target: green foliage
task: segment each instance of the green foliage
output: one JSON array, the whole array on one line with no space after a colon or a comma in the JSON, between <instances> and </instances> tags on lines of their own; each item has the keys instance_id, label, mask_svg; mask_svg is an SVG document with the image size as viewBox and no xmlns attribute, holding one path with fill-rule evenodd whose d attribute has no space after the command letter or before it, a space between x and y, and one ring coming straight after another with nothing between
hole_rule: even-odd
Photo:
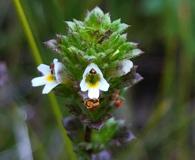
<instances>
[{"instance_id":1,"label":"green foliage","mask_svg":"<svg viewBox=\"0 0 195 160\"><path fill-rule=\"evenodd\" d=\"M70 72L74 79L81 80L83 71L87 65L92 62L96 64L101 67L102 71L108 71L117 67L117 64L119 60L134 58L135 56L133 51L138 47L133 43L127 42L127 38L125 32L128 27L128 25L124 23L121 23L120 19L111 22L110 15L108 14L104 14L100 8L97 7L90 12L89 11L83 22L74 19L73 21L67 21L66 23L68 27L67 29L68 33L65 35L58 36L59 39L56 47L60 50L60 54L64 59L64 63ZM109 78L106 74L105 77Z\"/></svg>"},{"instance_id":2,"label":"green foliage","mask_svg":"<svg viewBox=\"0 0 195 160\"><path fill-rule=\"evenodd\" d=\"M118 122L112 118L110 119L105 123L104 127L97 131L98 130L94 130L92 134L92 142L96 144L103 145L103 146L106 145L107 145L107 144L111 139L112 141L112 139L118 130L119 128L119 124L120 126L119 122Z\"/></svg>"}]
</instances>

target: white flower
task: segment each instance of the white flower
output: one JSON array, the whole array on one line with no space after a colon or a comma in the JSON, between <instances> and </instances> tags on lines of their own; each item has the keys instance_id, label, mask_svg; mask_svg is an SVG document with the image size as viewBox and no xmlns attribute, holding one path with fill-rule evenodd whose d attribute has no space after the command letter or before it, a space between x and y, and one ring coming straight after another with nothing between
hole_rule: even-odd
<instances>
[{"instance_id":1,"label":"white flower","mask_svg":"<svg viewBox=\"0 0 195 160\"><path fill-rule=\"evenodd\" d=\"M133 62L129 60L125 59L121 61L120 60L118 67L117 76L121 76L125 75L130 72L133 66Z\"/></svg>"},{"instance_id":2,"label":"white flower","mask_svg":"<svg viewBox=\"0 0 195 160\"><path fill-rule=\"evenodd\" d=\"M108 83L104 78L102 73L98 66L96 64L92 63L88 65L83 74L83 78L80 83L80 87L82 92L88 91L88 97L91 99L97 99L99 98L100 90L103 91L108 91L110 85Z\"/></svg>"},{"instance_id":3,"label":"white flower","mask_svg":"<svg viewBox=\"0 0 195 160\"><path fill-rule=\"evenodd\" d=\"M54 88L61 83L63 82L62 77L64 66L62 63L58 62L58 60L56 59L54 59L52 64L50 66L43 64L41 64L36 68L44 75L40 77L33 78L31 82L32 82L32 86L35 87L45 85L42 92L43 94L47 94Z\"/></svg>"}]
</instances>

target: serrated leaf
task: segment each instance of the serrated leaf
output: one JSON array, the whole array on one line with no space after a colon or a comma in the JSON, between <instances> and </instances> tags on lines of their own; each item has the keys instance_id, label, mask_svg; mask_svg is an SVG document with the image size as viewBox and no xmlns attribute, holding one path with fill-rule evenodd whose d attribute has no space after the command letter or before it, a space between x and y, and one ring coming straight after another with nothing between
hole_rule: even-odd
<instances>
[{"instance_id":1,"label":"serrated leaf","mask_svg":"<svg viewBox=\"0 0 195 160\"><path fill-rule=\"evenodd\" d=\"M83 22L75 19L73 19L73 22L78 26L76 27L82 28L84 24Z\"/></svg>"},{"instance_id":2,"label":"serrated leaf","mask_svg":"<svg viewBox=\"0 0 195 160\"><path fill-rule=\"evenodd\" d=\"M110 24L111 22L110 16L108 12L107 15L106 13L103 17L103 23Z\"/></svg>"},{"instance_id":3,"label":"serrated leaf","mask_svg":"<svg viewBox=\"0 0 195 160\"><path fill-rule=\"evenodd\" d=\"M70 32L75 30L76 26L76 24L74 22L70 21L65 21L68 26L68 29Z\"/></svg>"},{"instance_id":4,"label":"serrated leaf","mask_svg":"<svg viewBox=\"0 0 195 160\"><path fill-rule=\"evenodd\" d=\"M121 44L118 49L118 53L114 55L113 55L111 59L114 60L119 60L123 59L123 55L129 51L131 47L132 46L128 43L130 42L125 42L127 43L121 43Z\"/></svg>"},{"instance_id":5,"label":"serrated leaf","mask_svg":"<svg viewBox=\"0 0 195 160\"><path fill-rule=\"evenodd\" d=\"M131 59L139 56L143 54L144 53L141 49L135 48L137 49L134 49L129 52L125 55L124 56L123 58L126 59Z\"/></svg>"},{"instance_id":6,"label":"serrated leaf","mask_svg":"<svg viewBox=\"0 0 195 160\"><path fill-rule=\"evenodd\" d=\"M90 13L89 11L85 19L85 23L89 26L92 27L101 29L99 28L101 25L101 20L104 15L103 11L98 7L94 8Z\"/></svg>"},{"instance_id":7,"label":"serrated leaf","mask_svg":"<svg viewBox=\"0 0 195 160\"><path fill-rule=\"evenodd\" d=\"M137 48L138 44L138 43L133 42L129 42L132 46L133 47Z\"/></svg>"},{"instance_id":8,"label":"serrated leaf","mask_svg":"<svg viewBox=\"0 0 195 160\"><path fill-rule=\"evenodd\" d=\"M116 19L118 20L113 21L111 25L111 28L113 32L117 31L119 28L120 22L121 24L121 19Z\"/></svg>"},{"instance_id":9,"label":"serrated leaf","mask_svg":"<svg viewBox=\"0 0 195 160\"><path fill-rule=\"evenodd\" d=\"M94 131L92 134L93 143L94 142L101 144L105 144L109 142L109 141L114 135L118 129L119 126L118 125L117 121L116 121L112 118L110 118L105 124L103 128L102 129L98 131Z\"/></svg>"},{"instance_id":10,"label":"serrated leaf","mask_svg":"<svg viewBox=\"0 0 195 160\"><path fill-rule=\"evenodd\" d=\"M130 26L124 23L121 23L119 26L119 27L117 31L117 32L122 33Z\"/></svg>"},{"instance_id":11,"label":"serrated leaf","mask_svg":"<svg viewBox=\"0 0 195 160\"><path fill-rule=\"evenodd\" d=\"M80 54L80 56L84 56L84 52L83 51L79 49L74 46L70 46L68 49L69 51L77 54Z\"/></svg>"},{"instance_id":12,"label":"serrated leaf","mask_svg":"<svg viewBox=\"0 0 195 160\"><path fill-rule=\"evenodd\" d=\"M132 57L136 57L144 53L141 49L136 49L132 50Z\"/></svg>"},{"instance_id":13,"label":"serrated leaf","mask_svg":"<svg viewBox=\"0 0 195 160\"><path fill-rule=\"evenodd\" d=\"M87 13L86 20L87 20L92 16L103 16L104 14L102 10L98 7L95 7L94 9Z\"/></svg>"},{"instance_id":14,"label":"serrated leaf","mask_svg":"<svg viewBox=\"0 0 195 160\"><path fill-rule=\"evenodd\" d=\"M127 33L123 34L122 33L121 37L125 42L127 39Z\"/></svg>"}]
</instances>

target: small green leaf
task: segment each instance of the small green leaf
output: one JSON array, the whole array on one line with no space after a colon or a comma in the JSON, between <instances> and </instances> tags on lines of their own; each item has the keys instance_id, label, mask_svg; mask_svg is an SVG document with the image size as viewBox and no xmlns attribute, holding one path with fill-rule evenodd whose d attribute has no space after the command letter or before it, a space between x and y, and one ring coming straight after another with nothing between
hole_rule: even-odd
<instances>
[{"instance_id":1,"label":"small green leaf","mask_svg":"<svg viewBox=\"0 0 195 160\"><path fill-rule=\"evenodd\" d=\"M74 22L70 21L66 21L67 26L68 24L68 29L70 32L75 30L76 26L76 24Z\"/></svg>"},{"instance_id":2,"label":"small green leaf","mask_svg":"<svg viewBox=\"0 0 195 160\"><path fill-rule=\"evenodd\" d=\"M112 138L117 131L119 126L117 122L117 121L114 120L114 118L110 118L106 123L103 128L98 131L94 131L92 134L92 141L95 143L101 144L105 144L105 145L109 142L110 138L111 140Z\"/></svg>"}]
</instances>

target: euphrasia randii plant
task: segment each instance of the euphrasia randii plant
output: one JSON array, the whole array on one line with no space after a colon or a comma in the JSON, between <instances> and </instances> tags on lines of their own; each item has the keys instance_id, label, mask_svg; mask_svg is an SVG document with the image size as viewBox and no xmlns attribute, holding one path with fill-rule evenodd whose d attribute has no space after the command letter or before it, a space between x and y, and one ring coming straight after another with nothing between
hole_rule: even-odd
<instances>
[{"instance_id":1,"label":"euphrasia randii plant","mask_svg":"<svg viewBox=\"0 0 195 160\"><path fill-rule=\"evenodd\" d=\"M136 71L136 67L133 62L133 59L143 53L140 49L137 48L137 44L132 42L127 42L127 34L125 32L128 27L126 23L121 23L120 18L112 22L109 14L104 14L100 8L96 7L96 8L86 14L84 21L75 20L71 21L66 21L67 27L67 35L57 34L56 38L45 42L45 45L56 53L56 57L50 65L40 64L37 69L42 73L42 76L32 79L32 86L44 86L42 93L47 94L52 91L64 98L65 107L69 110L72 116L65 118L63 122L66 129L75 146L75 151L80 155L80 159L100 159L105 156L108 158L111 156L108 151L114 146L119 146L135 138L121 120L115 120L112 116L113 111L123 105L124 98L124 94L127 88L132 86L143 79Z\"/></svg>"}]
</instances>

